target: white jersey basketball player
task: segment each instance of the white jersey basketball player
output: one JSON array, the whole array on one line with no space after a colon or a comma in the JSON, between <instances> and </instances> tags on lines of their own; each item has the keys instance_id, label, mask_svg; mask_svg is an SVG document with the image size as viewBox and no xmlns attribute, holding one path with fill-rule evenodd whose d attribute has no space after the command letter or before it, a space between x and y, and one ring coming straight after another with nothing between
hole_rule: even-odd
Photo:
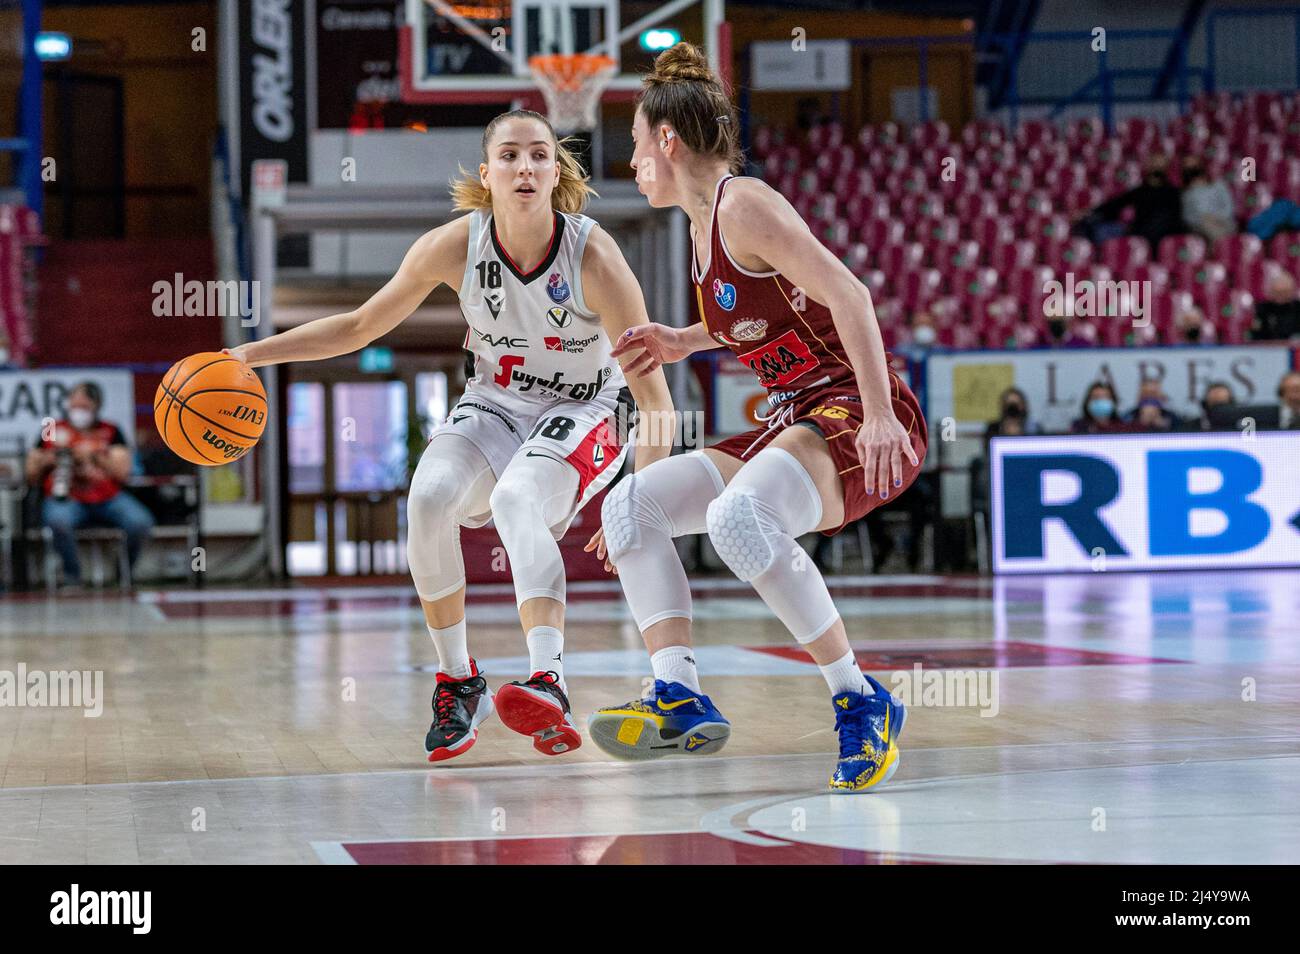
<instances>
[{"instance_id":1,"label":"white jersey basketball player","mask_svg":"<svg viewBox=\"0 0 1300 954\"><path fill-rule=\"evenodd\" d=\"M465 343L474 360L465 392L433 434L412 479L408 502L408 553L411 572L439 658L433 721L425 741L430 762L463 755L476 741L478 727L495 708L505 725L532 738L536 749L551 756L577 748L582 740L571 718L562 661L566 574L557 542L588 499L611 481L625 461L633 412L673 412L663 372L626 380L610 342L649 320L640 287L613 239L580 211L590 193L584 173L541 115L520 109L495 118L484 131L480 172L453 183L453 198L468 214L426 233L413 245L395 276L364 305L234 349L233 354L252 366L334 357L357 350L397 326L441 283L456 288L468 326ZM508 555L530 659L530 674L491 693L468 652L465 627L465 575L458 528L483 526L493 519ZM637 470L667 456L672 445L651 443L647 437L637 439Z\"/></svg>"}]
</instances>

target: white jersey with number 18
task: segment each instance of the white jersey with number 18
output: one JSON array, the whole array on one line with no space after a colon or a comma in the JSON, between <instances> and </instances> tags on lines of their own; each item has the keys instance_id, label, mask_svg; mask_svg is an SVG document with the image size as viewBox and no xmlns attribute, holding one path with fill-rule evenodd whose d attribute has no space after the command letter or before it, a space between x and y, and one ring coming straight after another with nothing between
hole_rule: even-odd
<instances>
[{"instance_id":1,"label":"white jersey with number 18","mask_svg":"<svg viewBox=\"0 0 1300 954\"><path fill-rule=\"evenodd\" d=\"M459 293L462 310L468 324L465 346L475 358L469 388L506 406L530 410L561 400L589 401L600 395L615 396L626 384L599 319L585 304L581 280L582 255L594 221L584 215L554 212L552 239L543 260L529 272L522 272L500 244L490 211L477 211L471 214L467 262Z\"/></svg>"}]
</instances>

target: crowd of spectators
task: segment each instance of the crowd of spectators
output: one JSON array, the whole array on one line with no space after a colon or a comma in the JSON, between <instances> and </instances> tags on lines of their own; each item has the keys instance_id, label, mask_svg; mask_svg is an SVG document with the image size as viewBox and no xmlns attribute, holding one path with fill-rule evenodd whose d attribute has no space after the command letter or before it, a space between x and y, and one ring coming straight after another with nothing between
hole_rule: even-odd
<instances>
[{"instance_id":1,"label":"crowd of spectators","mask_svg":"<svg viewBox=\"0 0 1300 954\"><path fill-rule=\"evenodd\" d=\"M1135 403L1127 408L1111 383L1099 380L1090 385L1068 433L1075 434L1186 432L1237 429L1239 421L1249 418L1258 430L1300 430L1300 371L1291 371L1282 376L1276 391L1276 399L1247 405L1241 404L1231 385L1222 381L1210 382L1203 392L1198 415L1181 416L1170 409L1168 397L1157 379L1147 379L1140 384ZM998 417L988 425L984 438L1041 434L1046 432L1032 416L1026 394L1013 386L1000 395Z\"/></svg>"}]
</instances>

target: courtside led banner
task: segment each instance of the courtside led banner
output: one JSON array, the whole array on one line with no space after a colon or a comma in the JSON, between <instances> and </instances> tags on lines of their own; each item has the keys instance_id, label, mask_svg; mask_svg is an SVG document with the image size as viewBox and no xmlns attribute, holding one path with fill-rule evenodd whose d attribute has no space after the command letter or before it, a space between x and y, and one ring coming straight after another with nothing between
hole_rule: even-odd
<instances>
[{"instance_id":1,"label":"courtside led banner","mask_svg":"<svg viewBox=\"0 0 1300 954\"><path fill-rule=\"evenodd\" d=\"M996 438L990 451L994 569L996 573L1300 566L1300 431L1247 434L1231 433Z\"/></svg>"}]
</instances>

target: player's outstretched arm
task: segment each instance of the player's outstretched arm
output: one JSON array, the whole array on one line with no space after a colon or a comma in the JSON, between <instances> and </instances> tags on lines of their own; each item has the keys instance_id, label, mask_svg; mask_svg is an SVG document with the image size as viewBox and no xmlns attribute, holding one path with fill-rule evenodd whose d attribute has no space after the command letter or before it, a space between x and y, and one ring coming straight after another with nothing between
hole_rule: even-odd
<instances>
[{"instance_id":1,"label":"player's outstretched arm","mask_svg":"<svg viewBox=\"0 0 1300 954\"><path fill-rule=\"evenodd\" d=\"M868 493L899 485L903 476L902 458L918 463L907 433L894 414L884 346L869 290L813 236L806 224L786 199L761 182L743 179L733 182L717 214L733 254L756 258L779 272L808 297L828 307L854 373L865 411L856 439Z\"/></svg>"},{"instance_id":2,"label":"player's outstretched arm","mask_svg":"<svg viewBox=\"0 0 1300 954\"><path fill-rule=\"evenodd\" d=\"M363 304L354 310L314 320L281 333L231 349L232 355L252 367L299 361L320 360L354 352L390 331L407 318L438 284L445 283L458 288L465 265L468 237L468 216L464 216L425 233L411 246L395 275Z\"/></svg>"},{"instance_id":3,"label":"player's outstretched arm","mask_svg":"<svg viewBox=\"0 0 1300 954\"><path fill-rule=\"evenodd\" d=\"M588 239L582 262L583 293L587 304L600 318L605 332L612 344L617 345L626 333L657 326L650 322L639 283L614 239L599 226L594 226ZM675 409L661 368L639 376L628 369L635 362L624 357L621 362L641 420L656 422L654 427L638 427L635 466L639 470L671 454L673 437L678 429L668 425Z\"/></svg>"}]
</instances>

